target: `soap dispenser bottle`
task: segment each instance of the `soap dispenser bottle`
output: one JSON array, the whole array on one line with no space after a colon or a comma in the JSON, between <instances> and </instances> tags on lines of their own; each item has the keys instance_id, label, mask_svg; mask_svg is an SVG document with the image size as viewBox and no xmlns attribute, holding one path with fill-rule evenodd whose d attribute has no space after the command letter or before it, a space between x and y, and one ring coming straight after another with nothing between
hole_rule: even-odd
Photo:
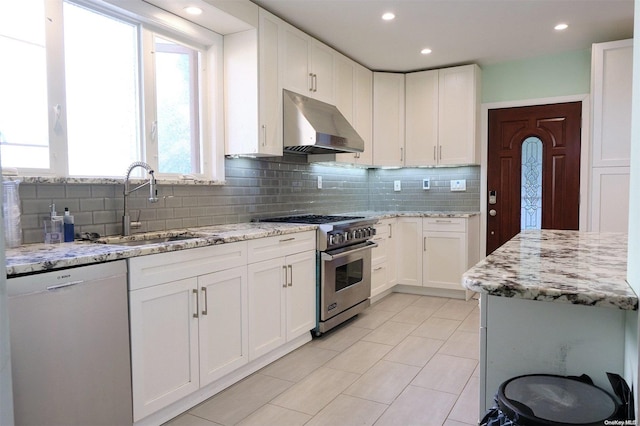
<instances>
[{"instance_id":1,"label":"soap dispenser bottle","mask_svg":"<svg viewBox=\"0 0 640 426\"><path fill-rule=\"evenodd\" d=\"M68 207L65 207L65 210L63 218L64 234L64 242L74 242L74 216L70 214Z\"/></svg>"},{"instance_id":2,"label":"soap dispenser bottle","mask_svg":"<svg viewBox=\"0 0 640 426\"><path fill-rule=\"evenodd\" d=\"M49 244L55 244L59 243L63 241L63 217L58 215L55 209L55 204L53 204L49 207L51 207L50 217L44 220L45 242Z\"/></svg>"}]
</instances>

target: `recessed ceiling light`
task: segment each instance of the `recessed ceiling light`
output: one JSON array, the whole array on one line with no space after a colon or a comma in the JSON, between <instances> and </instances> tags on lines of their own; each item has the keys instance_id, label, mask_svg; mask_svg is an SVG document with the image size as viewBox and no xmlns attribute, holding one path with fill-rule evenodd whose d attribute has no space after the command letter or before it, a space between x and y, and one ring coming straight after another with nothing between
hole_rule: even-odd
<instances>
[{"instance_id":1,"label":"recessed ceiling light","mask_svg":"<svg viewBox=\"0 0 640 426\"><path fill-rule=\"evenodd\" d=\"M392 20L395 18L395 14L391 12L387 12L382 15L382 19L388 21Z\"/></svg>"},{"instance_id":2,"label":"recessed ceiling light","mask_svg":"<svg viewBox=\"0 0 640 426\"><path fill-rule=\"evenodd\" d=\"M428 55L428 54L432 53L432 50L428 48L425 48L421 50L420 53L424 55Z\"/></svg>"},{"instance_id":3,"label":"recessed ceiling light","mask_svg":"<svg viewBox=\"0 0 640 426\"><path fill-rule=\"evenodd\" d=\"M555 30L560 31L564 30L568 28L568 25L565 23L560 23L554 27Z\"/></svg>"},{"instance_id":4,"label":"recessed ceiling light","mask_svg":"<svg viewBox=\"0 0 640 426\"><path fill-rule=\"evenodd\" d=\"M200 15L204 12L203 11L201 8L194 6L187 6L189 7L185 7L184 10L187 14L194 15Z\"/></svg>"}]
</instances>

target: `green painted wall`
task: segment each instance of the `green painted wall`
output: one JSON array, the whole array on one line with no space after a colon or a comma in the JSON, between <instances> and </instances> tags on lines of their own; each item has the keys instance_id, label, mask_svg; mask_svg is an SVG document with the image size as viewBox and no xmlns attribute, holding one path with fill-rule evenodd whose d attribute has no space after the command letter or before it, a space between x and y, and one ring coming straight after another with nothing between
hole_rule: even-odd
<instances>
[{"instance_id":1,"label":"green painted wall","mask_svg":"<svg viewBox=\"0 0 640 426\"><path fill-rule=\"evenodd\" d=\"M507 62L483 66L482 71L482 102L487 103L583 94L590 93L591 48L578 51L568 52L560 54L538 57L524 60Z\"/></svg>"}]
</instances>

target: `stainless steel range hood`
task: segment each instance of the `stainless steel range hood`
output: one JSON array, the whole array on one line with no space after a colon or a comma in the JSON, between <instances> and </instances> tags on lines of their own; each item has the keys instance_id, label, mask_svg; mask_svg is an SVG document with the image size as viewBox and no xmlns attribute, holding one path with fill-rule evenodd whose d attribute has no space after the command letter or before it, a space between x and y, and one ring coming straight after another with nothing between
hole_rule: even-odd
<instances>
[{"instance_id":1,"label":"stainless steel range hood","mask_svg":"<svg viewBox=\"0 0 640 426\"><path fill-rule=\"evenodd\" d=\"M322 154L346 152L364 152L364 141L335 106L283 89L283 107L284 123L283 136L285 152L308 154Z\"/></svg>"}]
</instances>

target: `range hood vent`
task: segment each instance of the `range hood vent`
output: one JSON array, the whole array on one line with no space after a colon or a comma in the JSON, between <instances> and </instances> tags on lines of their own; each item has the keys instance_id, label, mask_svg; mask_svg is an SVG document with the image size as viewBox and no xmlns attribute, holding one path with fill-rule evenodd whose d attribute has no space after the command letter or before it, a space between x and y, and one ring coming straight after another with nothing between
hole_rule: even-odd
<instances>
[{"instance_id":1,"label":"range hood vent","mask_svg":"<svg viewBox=\"0 0 640 426\"><path fill-rule=\"evenodd\" d=\"M335 106L283 89L283 107L284 123L283 136L285 152L303 154L354 153L364 151L364 141Z\"/></svg>"}]
</instances>

